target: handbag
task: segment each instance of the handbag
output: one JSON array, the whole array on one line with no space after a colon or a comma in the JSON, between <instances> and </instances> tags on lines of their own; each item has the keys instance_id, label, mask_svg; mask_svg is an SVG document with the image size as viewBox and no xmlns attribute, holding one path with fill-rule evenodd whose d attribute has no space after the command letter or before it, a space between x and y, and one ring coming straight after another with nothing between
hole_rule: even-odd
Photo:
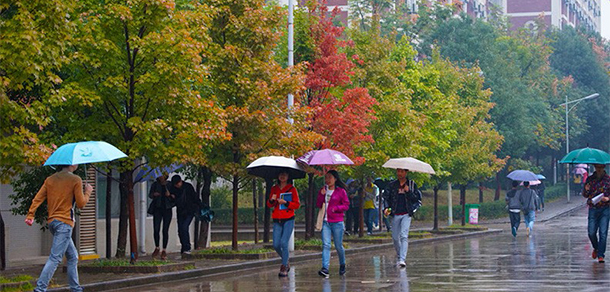
<instances>
[{"instance_id":1,"label":"handbag","mask_svg":"<svg viewBox=\"0 0 610 292\"><path fill-rule=\"evenodd\" d=\"M316 220L315 230L317 231L321 231L322 229L324 218L325 209L326 211L325 204L327 203L323 203L322 208L318 211L317 222Z\"/></svg>"}]
</instances>

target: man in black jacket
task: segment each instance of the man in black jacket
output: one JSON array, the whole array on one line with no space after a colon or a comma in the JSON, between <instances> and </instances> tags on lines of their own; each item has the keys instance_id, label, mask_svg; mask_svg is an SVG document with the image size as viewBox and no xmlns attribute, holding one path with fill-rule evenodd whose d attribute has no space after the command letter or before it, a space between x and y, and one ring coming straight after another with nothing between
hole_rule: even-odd
<instances>
[{"instance_id":1,"label":"man in black jacket","mask_svg":"<svg viewBox=\"0 0 610 292\"><path fill-rule=\"evenodd\" d=\"M392 236L394 245L397 255L397 265L401 267L406 267L405 261L408 248L408 234L413 214L421 205L421 194L417 188L417 185L411 180L407 179L408 170L404 169L397 169L396 173L398 179L389 183L384 193L384 215L393 215L392 224Z\"/></svg>"},{"instance_id":2,"label":"man in black jacket","mask_svg":"<svg viewBox=\"0 0 610 292\"><path fill-rule=\"evenodd\" d=\"M190 255L191 249L189 228L195 214L201 206L201 202L192 184L183 181L180 175L174 175L171 180L171 185L170 190L171 195L175 196L175 202L177 210L178 233L181 245L181 253Z\"/></svg>"}]
</instances>

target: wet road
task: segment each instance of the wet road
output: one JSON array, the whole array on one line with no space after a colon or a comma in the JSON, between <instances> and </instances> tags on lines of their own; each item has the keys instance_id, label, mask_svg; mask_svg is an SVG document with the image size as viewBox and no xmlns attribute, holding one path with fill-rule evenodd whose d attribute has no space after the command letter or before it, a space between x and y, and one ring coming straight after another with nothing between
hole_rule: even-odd
<instances>
[{"instance_id":1,"label":"wet road","mask_svg":"<svg viewBox=\"0 0 610 292\"><path fill-rule=\"evenodd\" d=\"M336 257L331 258L331 279L323 279L316 274L321 261L310 261L295 264L288 278L278 278L276 266L272 269L240 271L230 274L135 288L121 291L179 291L202 292L255 291L283 291L287 292L308 291L340 292L349 291L576 291L610 291L610 263L600 264L590 258L591 248L586 233L586 208L574 214L543 224L536 224L533 237L527 238L523 231L515 240L507 230L499 235L419 246L415 246L409 249L407 269L396 269L393 250L357 255L347 255L348 273L343 277L338 276L338 261Z\"/></svg>"}]
</instances>

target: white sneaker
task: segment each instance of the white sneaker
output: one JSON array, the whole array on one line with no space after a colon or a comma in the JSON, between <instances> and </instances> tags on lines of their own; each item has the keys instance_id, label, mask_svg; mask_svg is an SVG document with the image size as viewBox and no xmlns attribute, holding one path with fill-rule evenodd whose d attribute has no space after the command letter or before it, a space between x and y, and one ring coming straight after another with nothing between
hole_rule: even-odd
<instances>
[{"instance_id":1,"label":"white sneaker","mask_svg":"<svg viewBox=\"0 0 610 292\"><path fill-rule=\"evenodd\" d=\"M402 268L406 267L406 263L404 261L400 261L396 264L401 268Z\"/></svg>"}]
</instances>

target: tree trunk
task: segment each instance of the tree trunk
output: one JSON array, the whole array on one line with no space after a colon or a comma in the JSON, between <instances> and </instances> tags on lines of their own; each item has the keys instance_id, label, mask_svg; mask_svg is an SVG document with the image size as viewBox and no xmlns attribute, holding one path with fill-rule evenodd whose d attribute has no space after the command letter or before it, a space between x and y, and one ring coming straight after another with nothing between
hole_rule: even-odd
<instances>
[{"instance_id":1,"label":"tree trunk","mask_svg":"<svg viewBox=\"0 0 610 292\"><path fill-rule=\"evenodd\" d=\"M138 260L137 240L134 203L134 193L133 189L134 185L133 180L133 172L134 171L130 170L126 172L126 183L128 194L127 200L129 211L129 222L130 244L130 262L134 263Z\"/></svg>"},{"instance_id":2,"label":"tree trunk","mask_svg":"<svg viewBox=\"0 0 610 292\"><path fill-rule=\"evenodd\" d=\"M438 194L439 186L438 184L433 188L434 196L434 221L433 230L436 231L438 230Z\"/></svg>"},{"instance_id":3,"label":"tree trunk","mask_svg":"<svg viewBox=\"0 0 610 292\"><path fill-rule=\"evenodd\" d=\"M124 171L120 175L120 193L121 197L120 203L119 226L117 242L117 248L115 256L118 258L124 258L126 254L127 234L128 220L129 212L127 200L128 194L127 188L124 183L126 180Z\"/></svg>"},{"instance_id":4,"label":"tree trunk","mask_svg":"<svg viewBox=\"0 0 610 292\"><path fill-rule=\"evenodd\" d=\"M252 179L252 189L253 203L254 223L254 240L257 245L259 240L258 225L258 216L257 195L256 188L257 184L256 183L256 179Z\"/></svg>"},{"instance_id":5,"label":"tree trunk","mask_svg":"<svg viewBox=\"0 0 610 292\"><path fill-rule=\"evenodd\" d=\"M5 270L6 268L6 243L5 238L6 240L5 233L5 225L1 212L0 213L0 270Z\"/></svg>"},{"instance_id":6,"label":"tree trunk","mask_svg":"<svg viewBox=\"0 0 610 292\"><path fill-rule=\"evenodd\" d=\"M315 211L316 199L314 195L314 174L309 172L308 177L307 203L306 208L306 232L305 236L306 240L310 239L310 238L314 237L315 229Z\"/></svg>"},{"instance_id":7,"label":"tree trunk","mask_svg":"<svg viewBox=\"0 0 610 292\"><path fill-rule=\"evenodd\" d=\"M483 203L484 200L483 195L484 195L483 192L483 183L481 182L480 181L478 186L479 192L479 203Z\"/></svg>"},{"instance_id":8,"label":"tree trunk","mask_svg":"<svg viewBox=\"0 0 610 292\"><path fill-rule=\"evenodd\" d=\"M198 172L198 178L202 181L202 186L200 190L200 195L202 203L208 206L211 206L210 198L211 196L211 186L213 173L208 167L200 166ZM206 248L210 247L211 240L210 236L211 222L201 222L199 236L197 239L197 248Z\"/></svg>"},{"instance_id":9,"label":"tree trunk","mask_svg":"<svg viewBox=\"0 0 610 292\"><path fill-rule=\"evenodd\" d=\"M270 209L266 203L265 204L264 225L263 242L267 244L270 240L270 220L271 214ZM268 198L269 198L271 189L273 183L271 179L266 179L265 182L266 187L265 194L265 203Z\"/></svg>"},{"instance_id":10,"label":"tree trunk","mask_svg":"<svg viewBox=\"0 0 610 292\"><path fill-rule=\"evenodd\" d=\"M239 180L239 175L233 175L232 188L233 194L232 198L233 200L233 216L232 237L232 249L236 251L238 248L238 202Z\"/></svg>"},{"instance_id":11,"label":"tree trunk","mask_svg":"<svg viewBox=\"0 0 610 292\"><path fill-rule=\"evenodd\" d=\"M360 202L359 213L359 235L358 233L359 238L363 237L364 235L364 190L365 189L361 188L360 189L358 192L358 197Z\"/></svg>"},{"instance_id":12,"label":"tree trunk","mask_svg":"<svg viewBox=\"0 0 610 292\"><path fill-rule=\"evenodd\" d=\"M464 226L465 226L465 219L466 213L465 208L466 192L467 184L463 184L461 185L460 186L460 203L462 208L462 212L461 225Z\"/></svg>"},{"instance_id":13,"label":"tree trunk","mask_svg":"<svg viewBox=\"0 0 610 292\"><path fill-rule=\"evenodd\" d=\"M108 170L106 180L106 209L105 207L106 217L106 258L110 260L112 251L111 237L112 215L111 217L112 209L111 202L112 202L111 198L112 194L112 169L110 163L108 165Z\"/></svg>"},{"instance_id":14,"label":"tree trunk","mask_svg":"<svg viewBox=\"0 0 610 292\"><path fill-rule=\"evenodd\" d=\"M494 197L494 201L498 201L500 199L501 187L500 176L500 172L498 172L497 171L495 180L496 184L496 188Z\"/></svg>"}]
</instances>

